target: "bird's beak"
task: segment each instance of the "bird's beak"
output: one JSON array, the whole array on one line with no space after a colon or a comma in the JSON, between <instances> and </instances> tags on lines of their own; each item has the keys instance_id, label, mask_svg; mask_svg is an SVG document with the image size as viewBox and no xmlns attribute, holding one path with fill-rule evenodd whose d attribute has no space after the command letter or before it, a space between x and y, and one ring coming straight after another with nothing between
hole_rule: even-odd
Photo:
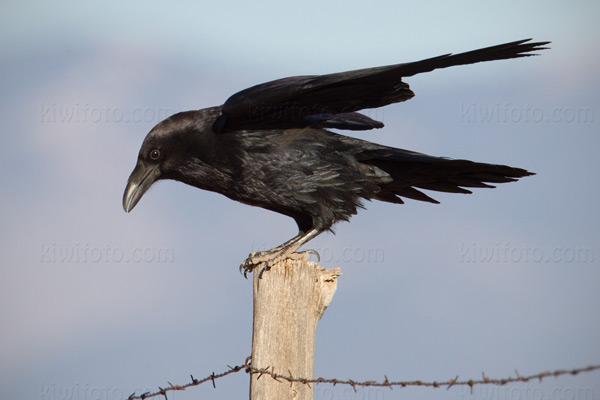
<instances>
[{"instance_id":1,"label":"bird's beak","mask_svg":"<svg viewBox=\"0 0 600 400\"><path fill-rule=\"evenodd\" d=\"M158 178L160 174L160 170L158 165L146 165L139 160L136 166L129 177L128 182L123 195L123 207L126 212L130 212L136 205L145 193Z\"/></svg>"}]
</instances>

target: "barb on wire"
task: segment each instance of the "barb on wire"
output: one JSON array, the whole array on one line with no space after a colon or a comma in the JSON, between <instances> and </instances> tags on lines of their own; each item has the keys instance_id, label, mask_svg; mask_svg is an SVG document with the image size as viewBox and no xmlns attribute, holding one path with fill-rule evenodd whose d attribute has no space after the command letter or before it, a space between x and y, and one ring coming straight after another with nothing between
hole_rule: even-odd
<instances>
[{"instance_id":1,"label":"barb on wire","mask_svg":"<svg viewBox=\"0 0 600 400\"><path fill-rule=\"evenodd\" d=\"M332 378L321 378L312 379L293 377L289 370L287 375L276 373L271 366L264 368L256 368L251 365L250 357L247 357L245 365L229 366L229 370L218 374L213 373L204 379L198 380L191 376L192 382L182 385L174 385L168 382L169 386L164 388L160 387L158 391L152 393L148 392L138 395L134 393L129 396L127 400L141 400L158 396L162 396L167 400L167 392L171 391L182 390L211 381L214 388L216 388L215 380L243 370L247 373L258 374L258 379L264 375L269 375L274 379L287 381L291 384L300 383L309 385L316 384L350 385L356 392L356 387L387 387L391 389L398 387L402 388L410 386L415 386L439 388L444 387L448 389L454 386L469 386L472 392L475 385L504 385L517 382L527 382L533 380L542 380L549 377L556 377L564 375L576 375L580 373L600 370L600 364L576 369L548 371L532 375L524 376L515 370L516 375L512 377L496 379L489 378L482 371L482 378L458 381L459 376L445 381L424 382L419 380L409 381L390 381L386 375L384 381L367 381L359 382L351 379L343 380Z\"/></svg>"}]
</instances>

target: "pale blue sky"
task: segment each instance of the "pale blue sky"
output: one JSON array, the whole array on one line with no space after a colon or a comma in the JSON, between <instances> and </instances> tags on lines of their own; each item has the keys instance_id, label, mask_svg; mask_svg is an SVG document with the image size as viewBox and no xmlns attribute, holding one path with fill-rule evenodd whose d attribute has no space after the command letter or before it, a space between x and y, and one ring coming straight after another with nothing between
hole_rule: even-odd
<instances>
[{"instance_id":1,"label":"pale blue sky","mask_svg":"<svg viewBox=\"0 0 600 400\"><path fill-rule=\"evenodd\" d=\"M251 282L240 277L237 267L250 251L277 245L297 233L293 220L174 182L161 182L149 192L130 215L123 212L120 198L144 136L166 114L220 104L231 94L253 84L292 75L326 73L409 61L526 38L554 41L540 57L451 68L407 79L417 97L370 113L387 124L383 130L359 134L368 140L426 153L527 168L538 175L491 190L478 190L471 196L438 194L439 206L411 201L402 206L372 202L356 217L310 243L323 254L322 266L343 268L337 293L319 326L316 375L355 379L436 380L460 378L499 377L600 363L600 218L597 211L600 138L598 1L555 2L376 2L255 2L222 2L113 2L5 2L0 5L1 88L0 107L4 143L0 150L4 189L0 204L2 266L0 273L0 399L88 399L93 390L104 400L171 383L181 383L242 362L251 351ZM318 387L316 398L435 399L535 398L556 399L600 397L597 373L522 385L476 390L473 397L463 390L403 389L353 393L342 388ZM217 391L208 386L169 396L177 400L241 398L247 395L248 377L240 374L217 381Z\"/></svg>"}]
</instances>

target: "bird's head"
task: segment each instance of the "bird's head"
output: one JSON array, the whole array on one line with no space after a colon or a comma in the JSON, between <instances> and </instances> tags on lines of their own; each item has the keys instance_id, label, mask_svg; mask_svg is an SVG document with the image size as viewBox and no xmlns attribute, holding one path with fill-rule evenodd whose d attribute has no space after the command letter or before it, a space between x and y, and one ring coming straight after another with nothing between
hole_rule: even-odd
<instances>
[{"instance_id":1,"label":"bird's head","mask_svg":"<svg viewBox=\"0 0 600 400\"><path fill-rule=\"evenodd\" d=\"M123 207L126 212L130 212L137 204L148 189L157 181L163 179L172 179L186 182L190 164L199 162L203 155L209 147L206 142L210 140L212 134L210 128L213 118L211 114L207 115L207 110L181 112L170 117L159 123L148 133L140 149L136 165L129 178L123 196Z\"/></svg>"}]
</instances>

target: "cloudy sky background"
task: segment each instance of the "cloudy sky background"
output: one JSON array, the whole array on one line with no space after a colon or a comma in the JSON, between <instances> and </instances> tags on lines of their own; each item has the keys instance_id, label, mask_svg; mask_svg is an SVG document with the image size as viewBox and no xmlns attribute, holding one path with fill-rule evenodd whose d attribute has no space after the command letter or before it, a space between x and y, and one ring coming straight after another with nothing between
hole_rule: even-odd
<instances>
[{"instance_id":1,"label":"cloudy sky background","mask_svg":"<svg viewBox=\"0 0 600 400\"><path fill-rule=\"evenodd\" d=\"M316 375L352 379L437 380L455 378L499 377L600 364L600 222L598 200L600 103L598 1L571 1L423 3L413 5L396 2L251 2L159 2L3 2L0 7L2 159L0 306L0 399L114 399L199 377L242 363L251 352L252 288L238 273L238 266L250 251L276 246L297 232L293 220L174 182L157 183L129 216L122 211L121 196L144 136L158 121L175 112L221 104L231 93L261 82L292 75L325 73L411 61L530 37L554 42L541 57L457 67L408 79L417 96L409 102L367 112L387 125L383 130L360 134L368 140L430 154L523 167L539 175L468 196L436 194L441 206L409 201L404 206L372 203L356 217L310 243L322 253L322 266L343 268L337 292L318 329ZM501 388L475 388L474 397L461 388L352 391L319 385L316 398L435 399L491 398L600 399L599 372ZM217 399L246 397L249 377L242 373L217 381L216 391L209 385L170 395L169 399Z\"/></svg>"}]
</instances>

